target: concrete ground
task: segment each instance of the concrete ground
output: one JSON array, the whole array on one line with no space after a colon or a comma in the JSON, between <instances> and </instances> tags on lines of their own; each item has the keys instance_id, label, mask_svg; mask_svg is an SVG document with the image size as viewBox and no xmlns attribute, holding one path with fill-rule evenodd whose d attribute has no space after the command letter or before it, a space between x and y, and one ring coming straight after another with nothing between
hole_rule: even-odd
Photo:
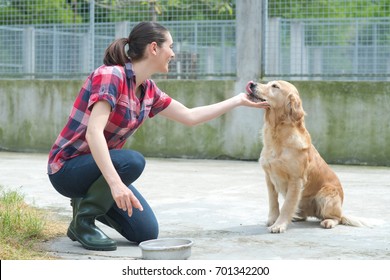
<instances>
[{"instance_id":1,"label":"concrete ground","mask_svg":"<svg viewBox=\"0 0 390 280\"><path fill-rule=\"evenodd\" d=\"M344 214L373 219L380 219L383 223L372 228L340 226L330 230L322 229L316 220L291 224L285 234L270 234L265 226L268 208L264 173L257 162L213 160L163 159L148 158L146 168L143 174L134 184L143 194L153 208L160 223L160 237L184 237L194 240L191 260L267 260L390 260L390 168L384 167L350 166L332 166L343 184L345 193ZM33 154L0 152L0 184L7 189L17 189L25 195L26 201L38 207L54 210L69 223L71 219L71 210L68 199L57 193L50 184L46 174L46 166L47 154ZM54 255L64 259L141 259L141 250L137 245L127 242L118 234L109 228L97 223L111 237L118 241L118 250L110 252L85 251L78 242L73 242L65 236L51 241L46 249Z\"/></svg>"}]
</instances>

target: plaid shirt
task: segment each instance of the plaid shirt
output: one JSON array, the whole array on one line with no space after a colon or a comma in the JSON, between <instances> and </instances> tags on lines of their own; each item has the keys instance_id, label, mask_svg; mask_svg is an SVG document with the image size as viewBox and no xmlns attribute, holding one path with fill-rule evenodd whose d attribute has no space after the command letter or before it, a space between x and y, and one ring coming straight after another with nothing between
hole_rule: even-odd
<instances>
[{"instance_id":1,"label":"plaid shirt","mask_svg":"<svg viewBox=\"0 0 390 280\"><path fill-rule=\"evenodd\" d=\"M91 153L85 137L89 118L93 105L97 102L103 100L107 101L112 108L104 133L107 143L109 149L118 149L122 148L126 141L148 117L151 118L166 108L170 103L172 99L166 94L160 90L152 80L146 80L141 87L141 98L137 99L135 91L135 75L132 69L132 65L128 62L125 67L119 66L101 66L94 71L87 79L81 89L76 99L70 114L68 121L56 140L49 153L48 170L48 174L53 174L60 170L65 161L80 155Z\"/></svg>"}]
</instances>

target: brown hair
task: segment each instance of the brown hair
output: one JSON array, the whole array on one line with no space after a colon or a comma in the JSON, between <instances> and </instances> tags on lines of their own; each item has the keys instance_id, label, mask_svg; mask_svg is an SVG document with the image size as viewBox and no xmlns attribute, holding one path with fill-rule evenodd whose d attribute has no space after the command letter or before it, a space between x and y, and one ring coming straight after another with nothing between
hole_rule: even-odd
<instances>
[{"instance_id":1,"label":"brown hair","mask_svg":"<svg viewBox=\"0 0 390 280\"><path fill-rule=\"evenodd\" d=\"M143 58L146 46L152 42L156 42L159 47L166 41L166 34L168 31L168 29L161 25L155 22L141 22L134 27L130 33L128 38L121 38L116 40L109 45L105 51L104 57L103 61L105 65L109 66L114 65L120 65L124 66L126 62L133 61L133 62ZM128 43L128 49L126 52L125 47Z\"/></svg>"}]
</instances>

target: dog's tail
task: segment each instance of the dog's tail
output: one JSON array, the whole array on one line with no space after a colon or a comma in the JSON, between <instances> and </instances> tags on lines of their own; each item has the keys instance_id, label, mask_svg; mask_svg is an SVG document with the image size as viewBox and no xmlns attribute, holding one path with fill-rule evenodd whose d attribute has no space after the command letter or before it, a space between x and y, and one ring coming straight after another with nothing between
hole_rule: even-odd
<instances>
[{"instance_id":1,"label":"dog's tail","mask_svg":"<svg viewBox=\"0 0 390 280\"><path fill-rule=\"evenodd\" d=\"M380 220L374 219L370 219L357 217L351 216L342 216L341 219L341 224L350 226L361 227L369 227L371 228L375 226L378 226L384 223L385 222Z\"/></svg>"}]
</instances>

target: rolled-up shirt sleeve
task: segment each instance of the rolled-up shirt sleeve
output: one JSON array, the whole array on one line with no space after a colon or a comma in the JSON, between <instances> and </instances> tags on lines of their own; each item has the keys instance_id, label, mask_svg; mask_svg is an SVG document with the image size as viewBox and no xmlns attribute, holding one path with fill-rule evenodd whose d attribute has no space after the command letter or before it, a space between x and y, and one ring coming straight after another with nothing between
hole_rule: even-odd
<instances>
[{"instance_id":1,"label":"rolled-up shirt sleeve","mask_svg":"<svg viewBox=\"0 0 390 280\"><path fill-rule=\"evenodd\" d=\"M117 102L118 97L118 93L125 84L121 71L116 67L108 67L100 69L102 71L96 72L92 79L91 92L88 102L88 108L90 111L95 103L102 100L107 101L110 105L112 111L115 107Z\"/></svg>"}]
</instances>

